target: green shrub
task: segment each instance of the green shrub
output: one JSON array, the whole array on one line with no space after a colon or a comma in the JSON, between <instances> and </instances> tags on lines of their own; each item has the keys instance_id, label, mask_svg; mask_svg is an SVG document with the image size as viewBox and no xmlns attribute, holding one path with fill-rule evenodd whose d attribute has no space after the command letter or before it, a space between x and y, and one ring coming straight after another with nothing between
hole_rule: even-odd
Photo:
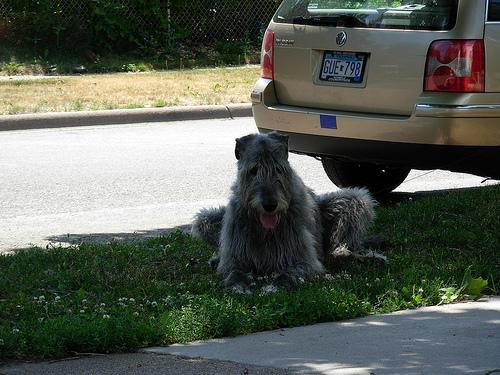
<instances>
[{"instance_id":1,"label":"green shrub","mask_svg":"<svg viewBox=\"0 0 500 375\"><path fill-rule=\"evenodd\" d=\"M217 41L228 42L251 41L254 45L258 45L262 32L279 2L278 0L262 0L247 2L236 0L193 0L189 2L182 0L68 0L64 1L42 0L7 0L6 8L9 12L3 23L8 26L5 36L11 45L35 48L40 55L55 49L84 53L90 51L94 53L135 51L144 54L171 53L182 47L178 42L183 39L183 44L196 45Z\"/></svg>"}]
</instances>

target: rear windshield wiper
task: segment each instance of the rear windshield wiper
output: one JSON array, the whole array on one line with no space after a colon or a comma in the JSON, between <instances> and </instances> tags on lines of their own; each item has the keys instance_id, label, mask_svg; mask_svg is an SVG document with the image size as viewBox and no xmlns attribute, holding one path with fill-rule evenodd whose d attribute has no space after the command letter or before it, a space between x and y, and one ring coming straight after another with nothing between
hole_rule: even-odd
<instances>
[{"instance_id":1,"label":"rear windshield wiper","mask_svg":"<svg viewBox=\"0 0 500 375\"><path fill-rule=\"evenodd\" d=\"M293 24L299 24L321 26L334 26L357 27L361 27L366 26L366 23L357 17L350 15L336 15L332 16L317 16L305 17L303 16L295 17L291 20Z\"/></svg>"}]
</instances>

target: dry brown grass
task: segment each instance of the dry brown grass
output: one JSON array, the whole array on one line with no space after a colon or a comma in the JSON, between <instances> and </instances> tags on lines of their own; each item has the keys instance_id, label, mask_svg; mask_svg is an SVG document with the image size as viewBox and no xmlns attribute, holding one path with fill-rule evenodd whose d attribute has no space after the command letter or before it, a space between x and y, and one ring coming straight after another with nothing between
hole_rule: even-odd
<instances>
[{"instance_id":1,"label":"dry brown grass","mask_svg":"<svg viewBox=\"0 0 500 375\"><path fill-rule=\"evenodd\" d=\"M249 93L259 75L259 67L242 67L240 68L221 68L163 72L137 73L123 73L82 76L0 81L0 114L7 114L112 109L137 108L190 105L240 103L250 102Z\"/></svg>"}]
</instances>

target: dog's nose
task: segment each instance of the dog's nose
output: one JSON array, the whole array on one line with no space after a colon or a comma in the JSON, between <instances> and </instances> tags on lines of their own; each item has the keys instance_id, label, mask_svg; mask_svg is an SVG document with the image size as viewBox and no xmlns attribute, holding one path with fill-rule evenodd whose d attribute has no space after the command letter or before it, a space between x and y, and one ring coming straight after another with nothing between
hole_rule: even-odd
<instances>
[{"instance_id":1,"label":"dog's nose","mask_svg":"<svg viewBox=\"0 0 500 375\"><path fill-rule=\"evenodd\" d=\"M277 202L265 202L267 203L263 204L263 207L266 212L274 212L276 210L277 206Z\"/></svg>"}]
</instances>

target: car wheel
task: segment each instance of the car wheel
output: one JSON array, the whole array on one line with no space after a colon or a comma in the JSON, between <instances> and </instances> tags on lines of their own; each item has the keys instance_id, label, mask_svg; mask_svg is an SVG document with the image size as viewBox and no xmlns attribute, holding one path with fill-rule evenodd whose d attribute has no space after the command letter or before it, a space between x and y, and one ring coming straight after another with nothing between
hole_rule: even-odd
<instances>
[{"instance_id":1,"label":"car wheel","mask_svg":"<svg viewBox=\"0 0 500 375\"><path fill-rule=\"evenodd\" d=\"M381 195L390 192L399 186L406 178L410 172L410 168L400 168L388 167L367 163L347 162L329 158L321 158L323 167L330 180L337 186L341 188L348 187L366 187L375 195Z\"/></svg>"}]
</instances>

